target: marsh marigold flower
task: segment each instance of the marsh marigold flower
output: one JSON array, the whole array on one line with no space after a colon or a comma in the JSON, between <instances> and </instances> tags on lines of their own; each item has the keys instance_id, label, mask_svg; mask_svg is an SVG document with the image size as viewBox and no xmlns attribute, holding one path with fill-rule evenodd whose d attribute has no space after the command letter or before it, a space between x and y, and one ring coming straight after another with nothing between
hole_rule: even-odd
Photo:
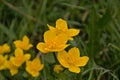
<instances>
[{"instance_id":1,"label":"marsh marigold flower","mask_svg":"<svg viewBox=\"0 0 120 80\"><path fill-rule=\"evenodd\" d=\"M5 65L7 68L8 69L9 69L12 76L18 73L18 68L20 68L16 66L11 62L11 58L9 61L6 61Z\"/></svg>"},{"instance_id":2,"label":"marsh marigold flower","mask_svg":"<svg viewBox=\"0 0 120 80\"><path fill-rule=\"evenodd\" d=\"M17 74L19 66L20 68L24 62L30 59L30 54L24 54L22 49L18 48L14 50L16 51L14 52L15 56L10 56L10 60L6 63L7 68L10 70L11 75L13 75Z\"/></svg>"},{"instance_id":3,"label":"marsh marigold flower","mask_svg":"<svg viewBox=\"0 0 120 80\"><path fill-rule=\"evenodd\" d=\"M5 62L6 64L7 58L9 56L6 56L0 55L0 70L2 70L6 69L6 67Z\"/></svg>"},{"instance_id":4,"label":"marsh marigold flower","mask_svg":"<svg viewBox=\"0 0 120 80\"><path fill-rule=\"evenodd\" d=\"M11 56L10 59L13 64L18 67L19 67L26 61L30 59L31 55L29 54L24 54L22 49L19 48L15 49L15 54L14 52L15 56Z\"/></svg>"},{"instance_id":5,"label":"marsh marigold flower","mask_svg":"<svg viewBox=\"0 0 120 80\"><path fill-rule=\"evenodd\" d=\"M10 52L10 46L6 43L0 46L0 54L6 53Z\"/></svg>"},{"instance_id":6,"label":"marsh marigold flower","mask_svg":"<svg viewBox=\"0 0 120 80\"><path fill-rule=\"evenodd\" d=\"M71 48L67 53L65 50L60 52L58 52L58 57L57 55L58 60L63 67L68 68L68 70L75 73L79 73L80 72L80 68L78 67L85 66L86 65L89 59L87 56L80 57L80 53L78 48L74 47L75 48Z\"/></svg>"},{"instance_id":7,"label":"marsh marigold flower","mask_svg":"<svg viewBox=\"0 0 120 80\"><path fill-rule=\"evenodd\" d=\"M68 44L66 44L68 39L64 34L59 34L61 35L56 36L56 34L54 34L54 32L48 30L48 32L47 30L44 34L44 42L39 42L37 45L37 49L43 53L54 52L62 51L63 50L68 46L70 45Z\"/></svg>"},{"instance_id":8,"label":"marsh marigold flower","mask_svg":"<svg viewBox=\"0 0 120 80\"><path fill-rule=\"evenodd\" d=\"M60 18L56 21L56 26L55 27L48 25L49 29L50 30L54 32L54 34L58 35L62 33L63 34L64 33L66 37L67 37L71 40L73 40L73 38L71 37L78 35L80 31L80 30L72 28L70 29L68 29L67 22L64 20Z\"/></svg>"},{"instance_id":9,"label":"marsh marigold flower","mask_svg":"<svg viewBox=\"0 0 120 80\"><path fill-rule=\"evenodd\" d=\"M26 64L26 71L34 77L37 77L39 75L39 71L41 71L43 69L44 65L40 63L42 62L40 60L38 57L36 58L32 61L27 61Z\"/></svg>"},{"instance_id":10,"label":"marsh marigold flower","mask_svg":"<svg viewBox=\"0 0 120 80\"><path fill-rule=\"evenodd\" d=\"M60 65L58 64L54 66L54 72L59 73L62 71L63 71L63 67Z\"/></svg>"},{"instance_id":11,"label":"marsh marigold flower","mask_svg":"<svg viewBox=\"0 0 120 80\"><path fill-rule=\"evenodd\" d=\"M21 42L21 40L17 40L12 43L14 43L16 48L20 48L24 50L29 50L33 45L29 43L29 38L25 35L22 40Z\"/></svg>"}]
</instances>

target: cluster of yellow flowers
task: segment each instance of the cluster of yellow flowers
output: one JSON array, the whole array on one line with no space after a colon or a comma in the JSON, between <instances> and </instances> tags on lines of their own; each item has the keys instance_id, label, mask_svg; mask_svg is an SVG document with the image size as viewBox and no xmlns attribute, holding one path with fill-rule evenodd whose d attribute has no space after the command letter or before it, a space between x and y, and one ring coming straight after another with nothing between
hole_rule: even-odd
<instances>
[{"instance_id":1,"label":"cluster of yellow flowers","mask_svg":"<svg viewBox=\"0 0 120 80\"><path fill-rule=\"evenodd\" d=\"M30 60L31 56L30 53L23 53L28 50L32 47L33 47L33 45L29 43L29 39L26 35L25 37L24 35L23 40L17 40L13 42L15 46L15 50L13 55L8 58L8 55L3 54L5 53L9 53L10 51L10 46L8 44L4 44L1 46L0 47L0 70L4 70L9 69L12 76L18 73L19 68L22 67L23 64L26 63L26 68L25 68L27 72L33 76L34 77L38 76L39 75L39 71L42 70L42 69L44 65L40 63L42 62L40 61L39 57L34 58L31 62Z\"/></svg>"},{"instance_id":2,"label":"cluster of yellow flowers","mask_svg":"<svg viewBox=\"0 0 120 80\"><path fill-rule=\"evenodd\" d=\"M73 37L79 34L80 30L76 29L68 29L67 22L61 18L56 21L56 25L55 27L48 25L49 30L47 30L44 34L44 42L39 42L36 47L42 54L45 54L51 52L56 52L56 56L58 61L60 64L55 65L54 70L57 74L58 73L64 69L62 68L68 68L68 70L75 73L79 73L80 72L80 68L78 67L84 66L86 65L89 59L87 56L80 57L80 52L78 48L76 47L71 48L68 52L65 49L71 44L68 44L68 40L74 40ZM22 40L17 40L13 42L15 46L15 50L13 55L8 58L8 57L9 56L4 53L9 53L10 51L11 50L9 45L8 44L4 44L1 46L0 47L0 70L2 70L9 69L12 76L18 73L20 67L25 63L25 70L34 77L38 76L40 71L43 69L44 65L45 64L42 64L39 56L35 57L31 62L30 58L31 60L31 54L29 53L24 53L28 50L33 46L30 42L28 37L25 35Z\"/></svg>"},{"instance_id":3,"label":"cluster of yellow flowers","mask_svg":"<svg viewBox=\"0 0 120 80\"><path fill-rule=\"evenodd\" d=\"M37 45L37 49L43 53L53 52L57 52L57 58L60 64L64 67L70 69L68 70L75 73L79 73L80 72L80 68L78 67L83 66L85 66L89 59L87 56L80 57L80 53L78 48L76 47L71 48L67 53L64 49L70 45L71 44L67 44L68 40L73 40L73 36L75 36L79 34L80 30L76 29L68 29L67 22L64 20L60 18L60 20L59 18L56 22L56 26L55 27L48 25L49 29L49 30L44 33L44 44L43 42L39 42ZM61 72L62 68L62 67L57 65L57 67L56 65L54 71L59 72L59 69Z\"/></svg>"}]
</instances>

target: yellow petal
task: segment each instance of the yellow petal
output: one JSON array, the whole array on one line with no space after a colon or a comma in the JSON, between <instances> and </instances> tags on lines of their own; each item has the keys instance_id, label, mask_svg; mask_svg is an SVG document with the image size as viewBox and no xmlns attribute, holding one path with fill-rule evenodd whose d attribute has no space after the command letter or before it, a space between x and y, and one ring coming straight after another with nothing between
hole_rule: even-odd
<instances>
[{"instance_id":1,"label":"yellow petal","mask_svg":"<svg viewBox=\"0 0 120 80\"><path fill-rule=\"evenodd\" d=\"M0 70L2 70L6 69L6 65L5 65L7 61L8 55L5 56L1 55L0 56Z\"/></svg>"},{"instance_id":2,"label":"yellow petal","mask_svg":"<svg viewBox=\"0 0 120 80\"><path fill-rule=\"evenodd\" d=\"M35 59L31 61L27 61L26 64L26 71L34 77L37 77L39 75L39 71L42 70L44 65L42 64L41 63L40 59L38 57L36 58Z\"/></svg>"},{"instance_id":3,"label":"yellow petal","mask_svg":"<svg viewBox=\"0 0 120 80\"><path fill-rule=\"evenodd\" d=\"M18 73L18 69L10 69L10 72L12 76Z\"/></svg>"},{"instance_id":4,"label":"yellow petal","mask_svg":"<svg viewBox=\"0 0 120 80\"><path fill-rule=\"evenodd\" d=\"M56 48L56 52L62 51L63 50L71 44L66 44L64 45L63 45L57 49Z\"/></svg>"},{"instance_id":5,"label":"yellow petal","mask_svg":"<svg viewBox=\"0 0 120 80\"><path fill-rule=\"evenodd\" d=\"M39 72L33 72L30 74L34 77L37 77L39 74Z\"/></svg>"},{"instance_id":6,"label":"yellow petal","mask_svg":"<svg viewBox=\"0 0 120 80\"><path fill-rule=\"evenodd\" d=\"M69 67L69 63L68 65L66 58L67 56L67 52L65 50L63 51L58 52L57 57L58 60L63 67L68 68Z\"/></svg>"},{"instance_id":7,"label":"yellow petal","mask_svg":"<svg viewBox=\"0 0 120 80\"><path fill-rule=\"evenodd\" d=\"M72 36L70 37L78 35L80 31L81 30L75 29L69 29L66 33L68 34L66 35Z\"/></svg>"},{"instance_id":8,"label":"yellow petal","mask_svg":"<svg viewBox=\"0 0 120 80\"><path fill-rule=\"evenodd\" d=\"M67 22L64 20L60 18L60 20L59 18L56 22L56 28L60 30L64 31L68 29Z\"/></svg>"},{"instance_id":9,"label":"yellow petal","mask_svg":"<svg viewBox=\"0 0 120 80\"><path fill-rule=\"evenodd\" d=\"M29 54L25 54L25 61L30 59L31 55Z\"/></svg>"},{"instance_id":10,"label":"yellow petal","mask_svg":"<svg viewBox=\"0 0 120 80\"><path fill-rule=\"evenodd\" d=\"M41 52L43 53L47 53L48 51L45 50L45 43L41 42L40 41L37 45L37 49Z\"/></svg>"},{"instance_id":11,"label":"yellow petal","mask_svg":"<svg viewBox=\"0 0 120 80\"><path fill-rule=\"evenodd\" d=\"M62 70L63 72L63 67L61 65L57 64L55 65L53 70L55 71L53 72L60 73Z\"/></svg>"},{"instance_id":12,"label":"yellow petal","mask_svg":"<svg viewBox=\"0 0 120 80\"><path fill-rule=\"evenodd\" d=\"M25 50L27 50L32 47L33 47L33 45L29 43L29 38L25 35L23 38L22 44L22 48Z\"/></svg>"},{"instance_id":13,"label":"yellow petal","mask_svg":"<svg viewBox=\"0 0 120 80\"><path fill-rule=\"evenodd\" d=\"M10 52L10 47L6 42L3 46L3 49L5 53Z\"/></svg>"},{"instance_id":14,"label":"yellow petal","mask_svg":"<svg viewBox=\"0 0 120 80\"><path fill-rule=\"evenodd\" d=\"M51 30L55 30L55 27L51 26L48 24L47 25L50 31Z\"/></svg>"},{"instance_id":15,"label":"yellow petal","mask_svg":"<svg viewBox=\"0 0 120 80\"><path fill-rule=\"evenodd\" d=\"M23 50L19 48L18 48L16 49L15 50L15 56L17 57L18 56L22 56L23 54Z\"/></svg>"},{"instance_id":16,"label":"yellow petal","mask_svg":"<svg viewBox=\"0 0 120 80\"><path fill-rule=\"evenodd\" d=\"M80 73L80 71L81 71L79 67L74 66L70 66L69 69L69 71L76 73Z\"/></svg>"},{"instance_id":17,"label":"yellow petal","mask_svg":"<svg viewBox=\"0 0 120 80\"><path fill-rule=\"evenodd\" d=\"M87 63L89 59L89 57L85 56L81 57L80 57L78 61L76 61L76 65L79 66L85 66Z\"/></svg>"},{"instance_id":18,"label":"yellow petal","mask_svg":"<svg viewBox=\"0 0 120 80\"><path fill-rule=\"evenodd\" d=\"M29 43L29 38L25 35L23 38L23 42L27 44Z\"/></svg>"},{"instance_id":19,"label":"yellow petal","mask_svg":"<svg viewBox=\"0 0 120 80\"><path fill-rule=\"evenodd\" d=\"M57 42L61 44L66 44L68 40L68 36L67 38L65 34L61 34L56 37L56 42Z\"/></svg>"},{"instance_id":20,"label":"yellow petal","mask_svg":"<svg viewBox=\"0 0 120 80\"><path fill-rule=\"evenodd\" d=\"M75 47L71 48L68 52L68 53L71 57L78 58L80 55L79 49Z\"/></svg>"},{"instance_id":21,"label":"yellow petal","mask_svg":"<svg viewBox=\"0 0 120 80\"><path fill-rule=\"evenodd\" d=\"M41 61L38 57L34 59L33 62L35 66L36 64L36 69L39 71L44 68L42 67L45 65L41 64Z\"/></svg>"},{"instance_id":22,"label":"yellow petal","mask_svg":"<svg viewBox=\"0 0 120 80\"><path fill-rule=\"evenodd\" d=\"M47 42L50 40L52 40L55 36L56 38L56 33L55 33L52 31L49 30L45 32L44 35L44 41Z\"/></svg>"},{"instance_id":23,"label":"yellow petal","mask_svg":"<svg viewBox=\"0 0 120 80\"><path fill-rule=\"evenodd\" d=\"M9 69L12 76L18 73L18 67L12 64L11 61L6 61L6 64L5 64L8 69Z\"/></svg>"},{"instance_id":24,"label":"yellow petal","mask_svg":"<svg viewBox=\"0 0 120 80\"><path fill-rule=\"evenodd\" d=\"M19 40L17 40L13 42L16 48L21 48L21 43L23 43Z\"/></svg>"}]
</instances>

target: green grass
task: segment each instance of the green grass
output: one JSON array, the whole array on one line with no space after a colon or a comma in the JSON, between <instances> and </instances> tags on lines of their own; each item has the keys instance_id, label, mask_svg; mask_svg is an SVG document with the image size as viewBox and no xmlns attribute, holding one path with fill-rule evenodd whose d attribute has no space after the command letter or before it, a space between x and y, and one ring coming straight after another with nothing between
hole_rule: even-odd
<instances>
[{"instance_id":1,"label":"green grass","mask_svg":"<svg viewBox=\"0 0 120 80\"><path fill-rule=\"evenodd\" d=\"M69 27L77 28L81 30L80 34L76 37L75 36L75 40L70 42L72 46L76 46L80 49L81 53L81 55L86 55L90 57L90 59L88 63L84 68L83 66L81 73L77 74L66 71L63 72L65 73L57 74L52 72L51 66L53 67L54 60L50 61L51 57L50 57L52 54L46 56L45 62L46 66L44 70L41 73L39 77L32 79L28 79L31 80L119 80L120 78L120 4L119 6L120 1L118 0L0 0L0 44L2 44L6 42L10 44L10 45L14 44L12 42L17 39L21 39L24 35L28 35L32 43L33 43L35 47L36 45L39 41L43 41L43 33L48 29L47 24L54 25L55 25L55 21L59 18L61 18L65 19L68 23ZM24 76L18 79L17 77L23 76L21 75L22 74L11 77L9 75L6 75L7 71L6 72L0 71L0 80L27 80L25 74L24 75ZM36 50L32 52L35 53ZM12 7L10 6L13 5Z\"/></svg>"}]
</instances>

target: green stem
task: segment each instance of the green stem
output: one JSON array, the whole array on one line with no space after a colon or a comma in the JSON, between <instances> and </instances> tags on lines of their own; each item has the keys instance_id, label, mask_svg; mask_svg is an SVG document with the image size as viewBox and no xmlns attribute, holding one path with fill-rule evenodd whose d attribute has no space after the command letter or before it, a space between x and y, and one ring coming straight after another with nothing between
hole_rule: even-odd
<instances>
[{"instance_id":1,"label":"green stem","mask_svg":"<svg viewBox=\"0 0 120 80\"><path fill-rule=\"evenodd\" d=\"M47 80L47 78L46 75L47 77L46 73L46 69L44 68L43 70L44 80ZM44 55L41 56L42 62L45 66Z\"/></svg>"},{"instance_id":2,"label":"green stem","mask_svg":"<svg viewBox=\"0 0 120 80\"><path fill-rule=\"evenodd\" d=\"M55 61L57 62L55 63L59 63L58 59L57 58L56 53L53 53Z\"/></svg>"}]
</instances>

